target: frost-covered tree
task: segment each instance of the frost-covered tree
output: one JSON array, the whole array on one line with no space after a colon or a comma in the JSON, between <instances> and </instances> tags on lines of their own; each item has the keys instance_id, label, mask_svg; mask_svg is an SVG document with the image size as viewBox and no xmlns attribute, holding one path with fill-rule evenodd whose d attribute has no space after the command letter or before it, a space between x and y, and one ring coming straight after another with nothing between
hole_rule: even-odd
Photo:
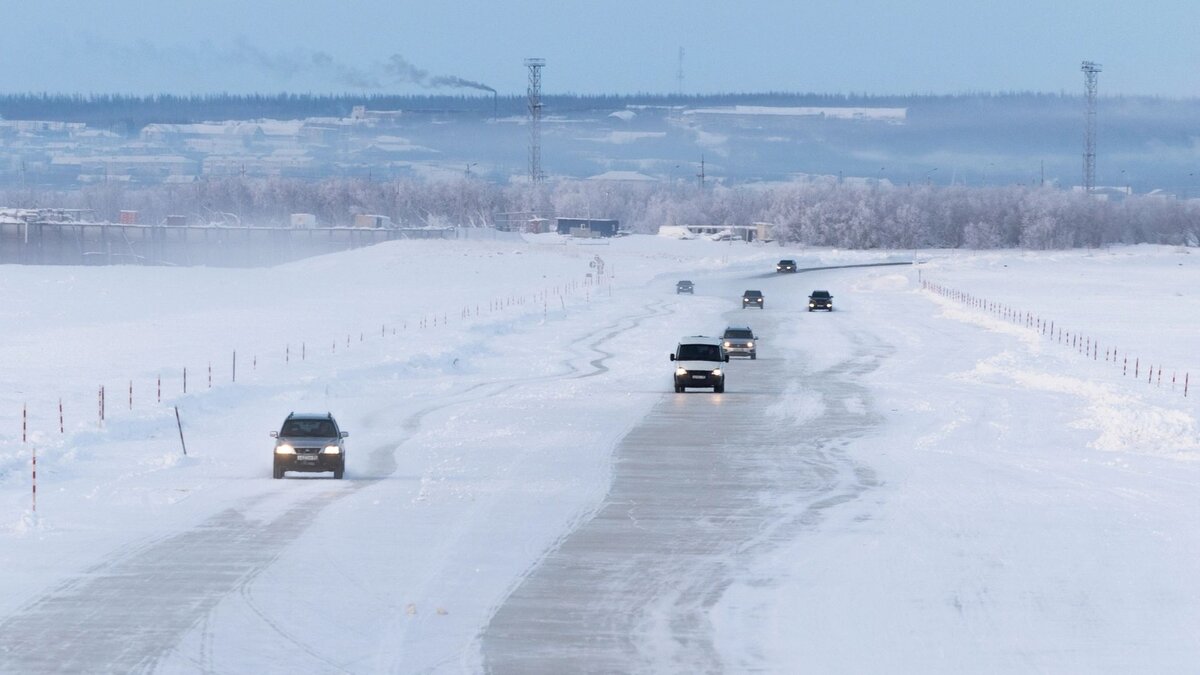
<instances>
[{"instance_id":1,"label":"frost-covered tree","mask_svg":"<svg viewBox=\"0 0 1200 675\"><path fill-rule=\"evenodd\" d=\"M774 239L789 244L859 248L1004 247L1052 248L1093 247L1117 243L1200 244L1200 202L1157 196L1133 196L1110 203L1082 193L1020 186L979 188L918 186L903 187L809 179L769 186L701 186L681 183L630 183L568 180L540 183L515 182L504 186L460 176L438 180L410 178L376 181L359 178L333 178L315 182L288 178L248 179L240 177L211 178L184 185L137 186L115 183L62 192L25 187L0 191L0 206L91 209L98 219L115 221L122 209L140 210L140 223L161 223L167 215L182 214L197 222L269 226L286 224L290 213L314 213L323 225L348 225L356 213L382 214L404 227L437 224L476 227L493 226L499 213L518 212L548 217L564 216L620 219L623 226L638 232L654 232L663 225L720 225L770 223Z\"/></svg>"}]
</instances>

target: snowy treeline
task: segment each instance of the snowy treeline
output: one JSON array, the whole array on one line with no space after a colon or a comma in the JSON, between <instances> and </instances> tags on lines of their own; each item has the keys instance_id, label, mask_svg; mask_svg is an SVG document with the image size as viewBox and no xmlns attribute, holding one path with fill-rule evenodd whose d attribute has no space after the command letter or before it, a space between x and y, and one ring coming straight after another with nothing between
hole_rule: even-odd
<instances>
[{"instance_id":1,"label":"snowy treeline","mask_svg":"<svg viewBox=\"0 0 1200 675\"><path fill-rule=\"evenodd\" d=\"M1018 186L989 188L840 183L832 180L744 186L578 181L500 185L472 179L371 181L356 179L332 179L316 183L291 179L228 179L139 188L113 184L60 193L27 188L0 191L0 206L94 209L97 218L117 221L120 209L138 210L143 223L161 223L168 214L183 214L193 222L272 226L287 225L290 213L314 213L322 225L347 225L358 212L386 215L402 226L448 225L472 227L491 227L502 213L531 213L541 216L616 218L634 232L654 232L661 225L772 223L776 239L791 243L849 248L1015 248L1046 249L1141 243L1196 245L1200 237L1200 201L1157 196L1132 196L1118 202L1108 202L1076 192Z\"/></svg>"}]
</instances>

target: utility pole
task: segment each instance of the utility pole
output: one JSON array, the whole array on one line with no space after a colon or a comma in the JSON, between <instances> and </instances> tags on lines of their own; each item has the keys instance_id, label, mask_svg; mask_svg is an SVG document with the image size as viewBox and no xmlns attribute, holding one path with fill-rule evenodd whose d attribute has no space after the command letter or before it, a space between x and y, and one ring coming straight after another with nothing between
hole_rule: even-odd
<instances>
[{"instance_id":1,"label":"utility pole","mask_svg":"<svg viewBox=\"0 0 1200 675\"><path fill-rule=\"evenodd\" d=\"M705 168L705 159L702 153L700 165L700 170L697 176L699 182L699 186L702 190L705 186L705 181L706 177Z\"/></svg>"},{"instance_id":2,"label":"utility pole","mask_svg":"<svg viewBox=\"0 0 1200 675\"><path fill-rule=\"evenodd\" d=\"M1096 130L1096 106L1097 76L1101 69L1101 65L1090 61L1084 61L1080 67L1085 76L1086 111L1085 118L1085 137L1083 161L1083 186L1086 193L1091 194L1095 189Z\"/></svg>"}]
</instances>

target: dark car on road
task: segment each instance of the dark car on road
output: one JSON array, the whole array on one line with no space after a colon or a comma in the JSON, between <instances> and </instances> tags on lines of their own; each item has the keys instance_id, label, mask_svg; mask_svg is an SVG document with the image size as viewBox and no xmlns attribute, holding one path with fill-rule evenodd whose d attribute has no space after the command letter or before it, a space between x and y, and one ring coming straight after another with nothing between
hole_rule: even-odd
<instances>
[{"instance_id":1,"label":"dark car on road","mask_svg":"<svg viewBox=\"0 0 1200 675\"><path fill-rule=\"evenodd\" d=\"M833 297L827 290L815 290L809 295L808 310L810 312L817 309L821 309L829 311L833 310L832 301Z\"/></svg>"},{"instance_id":2,"label":"dark car on road","mask_svg":"<svg viewBox=\"0 0 1200 675\"><path fill-rule=\"evenodd\" d=\"M694 294L694 283L689 280L679 280L676 285L676 293L679 294L683 293Z\"/></svg>"},{"instance_id":3,"label":"dark car on road","mask_svg":"<svg viewBox=\"0 0 1200 675\"><path fill-rule=\"evenodd\" d=\"M776 270L778 273L793 272L797 272L797 265L795 260L789 259L782 259L777 263Z\"/></svg>"},{"instance_id":4,"label":"dark car on road","mask_svg":"<svg viewBox=\"0 0 1200 675\"><path fill-rule=\"evenodd\" d=\"M756 344L757 338L749 326L728 326L722 336L724 350L731 356L747 356L752 360L756 360L757 349Z\"/></svg>"},{"instance_id":5,"label":"dark car on road","mask_svg":"<svg viewBox=\"0 0 1200 675\"><path fill-rule=\"evenodd\" d=\"M333 472L334 479L343 479L346 454L344 440L349 433L341 430L331 413L292 413L288 415L279 431L272 431L270 435L276 440L273 456L273 478L281 479L286 471L313 472Z\"/></svg>"},{"instance_id":6,"label":"dark car on road","mask_svg":"<svg viewBox=\"0 0 1200 675\"><path fill-rule=\"evenodd\" d=\"M751 307L756 307L760 309L764 309L764 299L761 291L757 290L747 290L743 293L742 300L742 308Z\"/></svg>"}]
</instances>

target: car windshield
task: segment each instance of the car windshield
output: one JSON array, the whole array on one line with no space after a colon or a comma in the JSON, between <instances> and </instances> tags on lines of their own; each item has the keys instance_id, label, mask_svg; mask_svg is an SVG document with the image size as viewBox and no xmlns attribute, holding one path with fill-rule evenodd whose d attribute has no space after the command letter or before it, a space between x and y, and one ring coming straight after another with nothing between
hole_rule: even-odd
<instances>
[{"instance_id":1,"label":"car windshield","mask_svg":"<svg viewBox=\"0 0 1200 675\"><path fill-rule=\"evenodd\" d=\"M747 290L744 294L745 297L761 297L762 294L761 291L753 290Z\"/></svg>"},{"instance_id":2,"label":"car windshield","mask_svg":"<svg viewBox=\"0 0 1200 675\"><path fill-rule=\"evenodd\" d=\"M289 419L284 424L280 435L288 437L334 437L338 435L334 423L327 419Z\"/></svg>"},{"instance_id":3,"label":"car windshield","mask_svg":"<svg viewBox=\"0 0 1200 675\"><path fill-rule=\"evenodd\" d=\"M688 281L684 280L686 281L679 281L678 284L680 286L688 286L692 285L692 281Z\"/></svg>"},{"instance_id":4,"label":"car windshield","mask_svg":"<svg viewBox=\"0 0 1200 675\"><path fill-rule=\"evenodd\" d=\"M721 361L721 351L719 347L715 345L701 344L680 344L676 359L680 361Z\"/></svg>"},{"instance_id":5,"label":"car windshield","mask_svg":"<svg viewBox=\"0 0 1200 675\"><path fill-rule=\"evenodd\" d=\"M817 291L813 291L812 296L814 298L829 298L830 296L829 291L823 291L819 290Z\"/></svg>"},{"instance_id":6,"label":"car windshield","mask_svg":"<svg viewBox=\"0 0 1200 675\"><path fill-rule=\"evenodd\" d=\"M741 338L748 339L753 338L753 334L751 330L745 329L727 329L724 334L724 338Z\"/></svg>"}]
</instances>

